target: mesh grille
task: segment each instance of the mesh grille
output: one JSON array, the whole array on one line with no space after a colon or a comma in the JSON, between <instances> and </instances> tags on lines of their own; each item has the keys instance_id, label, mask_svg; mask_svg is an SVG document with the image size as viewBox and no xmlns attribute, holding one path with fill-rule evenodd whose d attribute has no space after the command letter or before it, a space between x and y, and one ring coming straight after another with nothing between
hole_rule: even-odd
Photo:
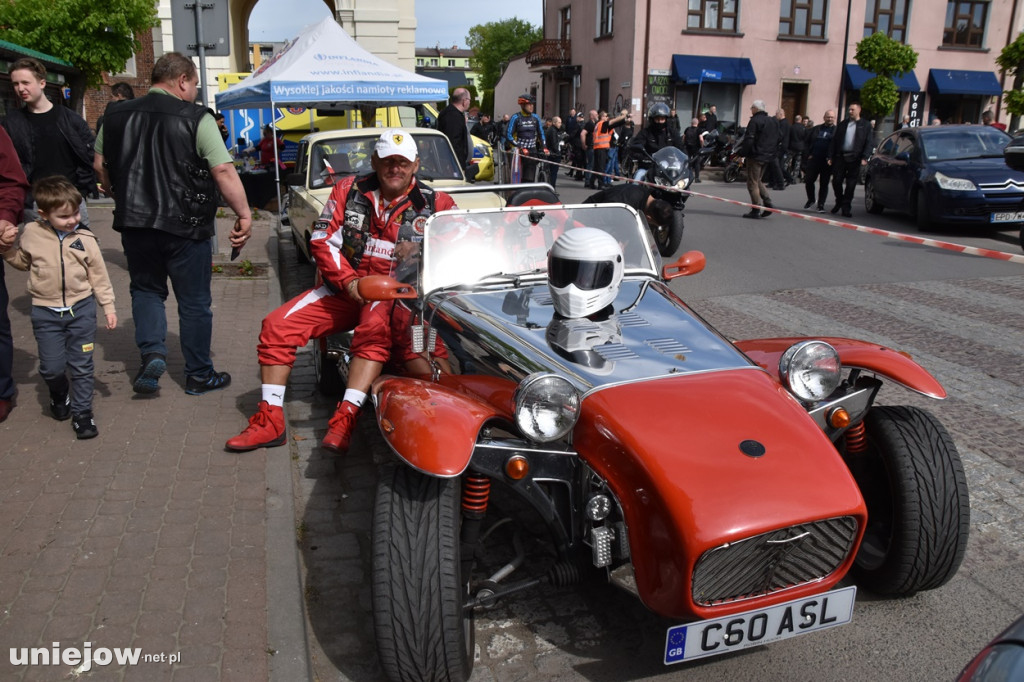
<instances>
[{"instance_id":1,"label":"mesh grille","mask_svg":"<svg viewBox=\"0 0 1024 682\"><path fill-rule=\"evenodd\" d=\"M698 605L709 606L757 597L825 578L845 560L851 550L857 534L857 523L855 517L840 517L799 525L773 531L708 550L698 561L693 575L693 598Z\"/></svg>"}]
</instances>

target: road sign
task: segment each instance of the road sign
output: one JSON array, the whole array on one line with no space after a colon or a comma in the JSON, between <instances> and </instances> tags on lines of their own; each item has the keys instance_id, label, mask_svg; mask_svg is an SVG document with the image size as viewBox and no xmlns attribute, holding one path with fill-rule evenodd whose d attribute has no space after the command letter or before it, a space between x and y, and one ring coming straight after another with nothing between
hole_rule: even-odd
<instances>
[{"instance_id":1,"label":"road sign","mask_svg":"<svg viewBox=\"0 0 1024 682\"><path fill-rule=\"evenodd\" d=\"M701 75L703 80L711 80L720 81L722 78L722 72L704 69L702 69L702 73Z\"/></svg>"},{"instance_id":2,"label":"road sign","mask_svg":"<svg viewBox=\"0 0 1024 682\"><path fill-rule=\"evenodd\" d=\"M229 21L228 0L172 0L172 25L174 50L188 56L199 54L195 12L198 3L202 23L201 32L206 56L230 56Z\"/></svg>"}]
</instances>

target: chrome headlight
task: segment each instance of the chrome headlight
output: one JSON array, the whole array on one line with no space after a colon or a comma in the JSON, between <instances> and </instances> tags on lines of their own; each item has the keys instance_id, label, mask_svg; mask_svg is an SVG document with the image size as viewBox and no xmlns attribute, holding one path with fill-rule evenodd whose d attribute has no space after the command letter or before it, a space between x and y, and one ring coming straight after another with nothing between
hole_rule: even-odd
<instances>
[{"instance_id":1,"label":"chrome headlight","mask_svg":"<svg viewBox=\"0 0 1024 682\"><path fill-rule=\"evenodd\" d=\"M935 179L939 187L944 190L955 191L976 191L976 186L972 181L962 178L955 178L947 176L939 172L935 172Z\"/></svg>"},{"instance_id":2,"label":"chrome headlight","mask_svg":"<svg viewBox=\"0 0 1024 682\"><path fill-rule=\"evenodd\" d=\"M830 345L822 341L813 340L798 343L792 346L782 355L779 365L780 377L788 389L802 401L815 402L826 399L840 384L842 368L838 352Z\"/></svg>"},{"instance_id":3,"label":"chrome headlight","mask_svg":"<svg viewBox=\"0 0 1024 682\"><path fill-rule=\"evenodd\" d=\"M526 377L518 386L515 393L515 420L517 425L527 438L537 442L549 442L562 438L574 427L579 415L580 397L574 386L567 380L557 375L546 373L535 373Z\"/></svg>"},{"instance_id":4,"label":"chrome headlight","mask_svg":"<svg viewBox=\"0 0 1024 682\"><path fill-rule=\"evenodd\" d=\"M686 177L679 180L676 184L676 188L683 190L687 189L690 185L692 181L692 177Z\"/></svg>"}]
</instances>

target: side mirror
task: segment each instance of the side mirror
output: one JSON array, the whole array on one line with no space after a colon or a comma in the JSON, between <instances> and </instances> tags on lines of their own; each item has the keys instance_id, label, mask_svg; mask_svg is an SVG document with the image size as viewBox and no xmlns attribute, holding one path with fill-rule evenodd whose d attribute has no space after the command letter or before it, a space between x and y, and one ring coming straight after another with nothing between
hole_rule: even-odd
<instances>
[{"instance_id":1,"label":"side mirror","mask_svg":"<svg viewBox=\"0 0 1024 682\"><path fill-rule=\"evenodd\" d=\"M301 186L305 185L306 178L304 173L290 173L285 176L284 181L286 185L293 186Z\"/></svg>"},{"instance_id":2,"label":"side mirror","mask_svg":"<svg viewBox=\"0 0 1024 682\"><path fill-rule=\"evenodd\" d=\"M662 271L662 278L666 281L682 276L687 276L699 273L706 267L706 257L701 251L688 251L681 255L679 259L672 263L664 265Z\"/></svg>"},{"instance_id":3,"label":"side mirror","mask_svg":"<svg viewBox=\"0 0 1024 682\"><path fill-rule=\"evenodd\" d=\"M386 275L372 275L359 278L357 287L360 295L363 299L371 301L384 301L400 299L414 299L418 297L416 290L411 286Z\"/></svg>"}]
</instances>

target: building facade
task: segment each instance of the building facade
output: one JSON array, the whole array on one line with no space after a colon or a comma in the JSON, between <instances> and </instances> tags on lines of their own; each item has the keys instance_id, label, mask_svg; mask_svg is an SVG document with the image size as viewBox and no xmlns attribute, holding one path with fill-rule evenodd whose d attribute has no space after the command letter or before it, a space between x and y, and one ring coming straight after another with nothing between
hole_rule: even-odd
<instances>
[{"instance_id":1,"label":"building facade","mask_svg":"<svg viewBox=\"0 0 1024 682\"><path fill-rule=\"evenodd\" d=\"M477 87L477 73L471 68L471 60L474 54L472 50L453 47L448 48L436 47L429 48L419 47L415 48L415 56L416 60L415 73L429 77L444 80L448 83L449 91L457 87Z\"/></svg>"},{"instance_id":2,"label":"building facade","mask_svg":"<svg viewBox=\"0 0 1024 682\"><path fill-rule=\"evenodd\" d=\"M684 122L714 103L720 120L746 122L752 100L763 99L771 110L782 107L790 117L796 112L820 122L824 111L857 99L859 89L871 76L855 62L856 43L878 30L914 48L919 56L915 70L896 79L902 96L899 106L886 120L911 112L922 122L935 117L952 122L979 122L983 111L991 109L1001 121L1009 118L1000 108L1002 91L1011 87L994 62L1003 47L1016 38L1024 20L1021 0L636 0L554 0L545 4L544 40L532 46L525 63L542 78L542 114L549 115L575 109L615 109L618 102L643 112L655 101L666 101Z\"/></svg>"}]
</instances>

